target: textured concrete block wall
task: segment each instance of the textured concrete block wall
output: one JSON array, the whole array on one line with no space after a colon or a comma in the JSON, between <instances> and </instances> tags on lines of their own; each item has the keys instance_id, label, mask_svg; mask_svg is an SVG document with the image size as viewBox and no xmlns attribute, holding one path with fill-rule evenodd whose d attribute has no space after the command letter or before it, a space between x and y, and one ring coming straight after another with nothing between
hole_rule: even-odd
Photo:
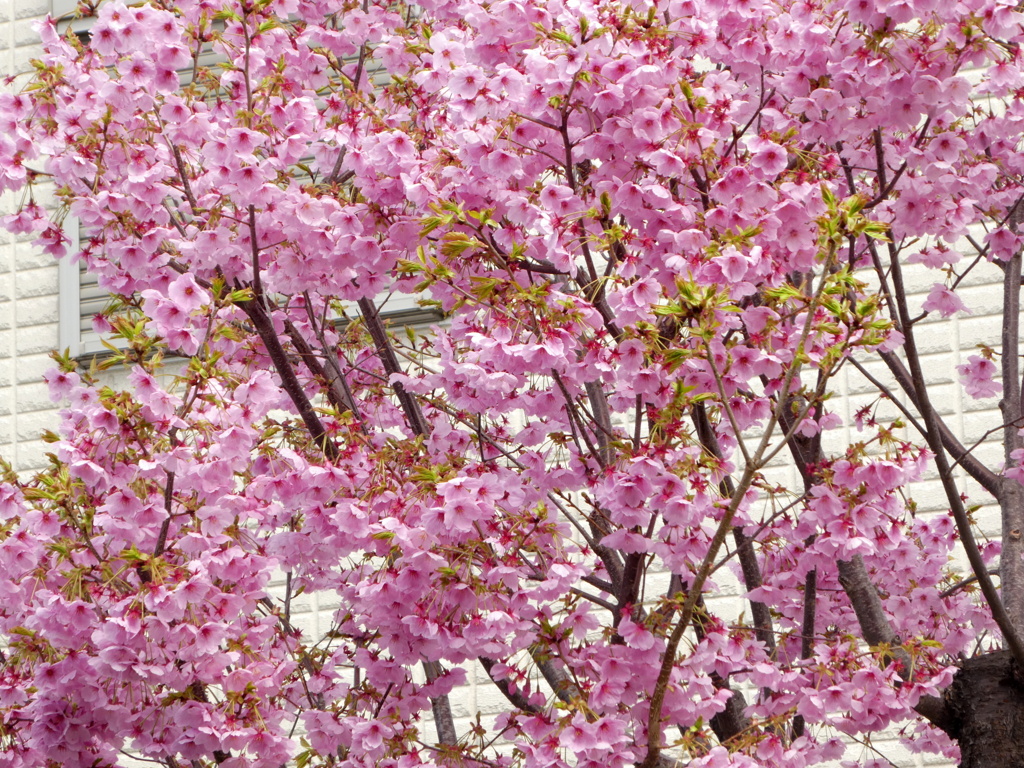
<instances>
[{"instance_id":1,"label":"textured concrete block wall","mask_svg":"<svg viewBox=\"0 0 1024 768\"><path fill-rule=\"evenodd\" d=\"M37 468L44 463L45 445L38 439L42 430L55 428L58 414L41 379L42 372L52 364L47 355L57 346L58 310L57 267L52 257L41 254L28 241L0 232L0 454L21 472ZM49 11L49 0L0 0L0 78L16 77L12 85L0 80L0 87L16 87L23 78L17 77L29 71L31 59L39 54L38 38L32 24ZM0 215L7 215L15 210L19 200L11 194L0 197Z\"/></svg>"}]
</instances>

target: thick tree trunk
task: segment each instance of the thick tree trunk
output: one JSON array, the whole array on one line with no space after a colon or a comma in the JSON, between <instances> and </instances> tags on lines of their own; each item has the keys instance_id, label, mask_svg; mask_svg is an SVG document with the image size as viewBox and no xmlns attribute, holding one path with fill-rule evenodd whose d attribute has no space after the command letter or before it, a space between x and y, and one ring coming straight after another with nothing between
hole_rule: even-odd
<instances>
[{"instance_id":1,"label":"thick tree trunk","mask_svg":"<svg viewBox=\"0 0 1024 768\"><path fill-rule=\"evenodd\" d=\"M1021 682L1020 671L1009 652L997 652L965 661L945 695L954 723L951 735L958 740L961 751L960 768L1024 768L1024 686Z\"/></svg>"}]
</instances>

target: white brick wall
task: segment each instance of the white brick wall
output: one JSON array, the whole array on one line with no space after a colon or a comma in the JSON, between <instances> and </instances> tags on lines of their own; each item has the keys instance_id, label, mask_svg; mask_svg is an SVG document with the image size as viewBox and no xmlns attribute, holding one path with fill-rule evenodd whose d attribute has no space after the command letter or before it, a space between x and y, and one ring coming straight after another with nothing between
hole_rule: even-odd
<instances>
[{"instance_id":1,"label":"white brick wall","mask_svg":"<svg viewBox=\"0 0 1024 768\"><path fill-rule=\"evenodd\" d=\"M0 236L0 454L22 472L43 466L45 449L38 436L42 430L55 428L57 423L56 411L41 380L41 374L51 363L46 355L57 343L57 268L52 258L40 252L28 243L2 232ZM0 0L0 77L14 76L28 71L30 59L39 55L38 37L32 29L32 23L48 11L49 0ZM11 194L0 198L0 215L11 213L17 202Z\"/></svg>"}]
</instances>

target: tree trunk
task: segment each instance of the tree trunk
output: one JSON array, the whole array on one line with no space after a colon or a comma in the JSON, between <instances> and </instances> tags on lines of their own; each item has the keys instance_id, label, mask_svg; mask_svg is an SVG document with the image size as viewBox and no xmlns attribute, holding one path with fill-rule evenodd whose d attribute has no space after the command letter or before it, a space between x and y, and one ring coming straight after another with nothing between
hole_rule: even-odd
<instances>
[{"instance_id":1,"label":"tree trunk","mask_svg":"<svg viewBox=\"0 0 1024 768\"><path fill-rule=\"evenodd\" d=\"M945 698L951 712L954 726L950 735L957 739L961 750L960 768L1024 768L1024 686L1021 682L1020 670L1009 652L996 652L965 661L946 693Z\"/></svg>"}]
</instances>

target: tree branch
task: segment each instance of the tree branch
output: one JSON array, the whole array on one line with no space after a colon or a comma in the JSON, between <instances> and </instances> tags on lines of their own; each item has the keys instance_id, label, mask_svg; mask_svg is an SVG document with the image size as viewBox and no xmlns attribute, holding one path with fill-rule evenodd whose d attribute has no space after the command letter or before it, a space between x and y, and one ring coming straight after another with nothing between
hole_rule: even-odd
<instances>
[{"instance_id":1,"label":"tree branch","mask_svg":"<svg viewBox=\"0 0 1024 768\"><path fill-rule=\"evenodd\" d=\"M939 420L937 424L941 444L949 453L956 463L964 467L968 474L986 490L994 495L998 495L1001 478L972 455L971 451L964 446L943 421ZM900 359L891 351L879 352L879 356L885 363L901 388L906 394L919 413L922 413L921 402L912 375ZM911 418L912 423L924 437L927 429ZM883 393L888 394L888 389L884 388ZM895 403L895 398L889 397Z\"/></svg>"},{"instance_id":2,"label":"tree branch","mask_svg":"<svg viewBox=\"0 0 1024 768\"><path fill-rule=\"evenodd\" d=\"M506 698L511 704L521 710L533 714L540 714L542 710L531 703L522 693L517 690L513 689L511 685L507 679L497 679L492 672L493 667L499 662L482 656L477 658L485 670L492 682Z\"/></svg>"},{"instance_id":3,"label":"tree branch","mask_svg":"<svg viewBox=\"0 0 1024 768\"><path fill-rule=\"evenodd\" d=\"M865 641L872 646L887 646L887 658L901 664L904 679L910 683L913 679L913 661L907 651L900 646L900 641L886 615L877 591L871 582L860 554L848 561L838 561L840 583L852 605ZM953 716L942 699L932 696L923 696L914 709L933 724L949 734L954 726Z\"/></svg>"},{"instance_id":4,"label":"tree branch","mask_svg":"<svg viewBox=\"0 0 1024 768\"><path fill-rule=\"evenodd\" d=\"M987 603L1009 649L1018 663L1024 666L1024 646L1000 596L988 574L988 570L973 534L972 525L949 465L942 439L942 428L927 393L924 376L913 330L908 323L907 291L903 282L901 268L896 250L890 242L890 267L894 283L896 306L904 325L904 343L910 370L912 390L917 393L917 405L926 426L925 439L934 456L935 465L954 519L962 545Z\"/></svg>"},{"instance_id":5,"label":"tree branch","mask_svg":"<svg viewBox=\"0 0 1024 768\"><path fill-rule=\"evenodd\" d=\"M364 297L358 300L358 305L383 367L388 376L389 383L392 387L413 433L425 437L429 435L430 429L415 398L408 392L400 382L392 380L393 375L403 373L378 311L372 300Z\"/></svg>"},{"instance_id":6,"label":"tree branch","mask_svg":"<svg viewBox=\"0 0 1024 768\"><path fill-rule=\"evenodd\" d=\"M1003 441L1005 466L1009 467L1016 463L1015 453L1021 446L1020 430L1022 416L1019 353L1020 329L1020 303L1022 256L1019 250L1005 265L1003 284L1003 302L1001 340L1001 359L1003 394L1000 404L1003 421ZM1002 549L1000 559L1000 593L1013 627L1018 631L1024 630L1024 488L1016 479L1002 477L1000 481L1000 492L996 495L1000 505L1001 519ZM1015 222L1018 217L1014 214L1010 219ZM1021 207L1019 201L1014 210Z\"/></svg>"},{"instance_id":7,"label":"tree branch","mask_svg":"<svg viewBox=\"0 0 1024 768\"><path fill-rule=\"evenodd\" d=\"M430 701L439 743L449 746L457 745L458 739L448 695L440 696L431 696ZM442 675L441 665L435 661L423 661L423 666L428 682L432 682Z\"/></svg>"},{"instance_id":8,"label":"tree branch","mask_svg":"<svg viewBox=\"0 0 1024 768\"><path fill-rule=\"evenodd\" d=\"M282 382L282 387L288 395L303 421L312 438L330 460L337 459L338 449L327 433L300 383L275 331L267 310L259 300L255 298L238 303L252 322Z\"/></svg>"},{"instance_id":9,"label":"tree branch","mask_svg":"<svg viewBox=\"0 0 1024 768\"><path fill-rule=\"evenodd\" d=\"M736 526L732 531L745 587L748 593L762 586L762 575L753 545L754 538L746 536L742 528ZM720 461L724 460L719 442L707 414L706 407L703 403L696 403L692 409L692 416L699 440L706 451ZM773 624L770 609L761 601L749 600L755 627L755 635L763 644L768 654L773 657L776 648ZM726 498L730 498L736 491L731 478L726 476L722 481L721 490Z\"/></svg>"}]
</instances>

